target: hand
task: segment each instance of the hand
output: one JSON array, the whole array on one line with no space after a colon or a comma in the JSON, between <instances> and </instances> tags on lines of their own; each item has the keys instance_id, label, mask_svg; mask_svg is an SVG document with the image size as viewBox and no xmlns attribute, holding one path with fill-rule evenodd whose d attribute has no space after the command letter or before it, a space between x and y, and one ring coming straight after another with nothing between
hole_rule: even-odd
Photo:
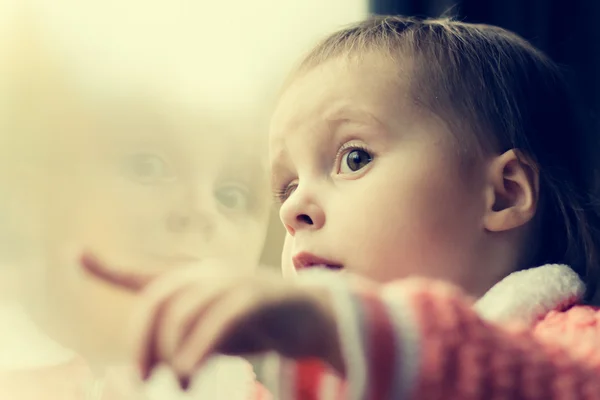
<instances>
[{"instance_id":1,"label":"hand","mask_svg":"<svg viewBox=\"0 0 600 400\"><path fill-rule=\"evenodd\" d=\"M271 274L265 274L241 277L217 275L207 276L205 268L188 268L157 278L152 281L129 274L125 275L106 267L94 258L84 257L83 264L87 271L108 283L135 291L142 291L142 309L134 326L134 341L136 357L144 379L148 378L155 367L160 363L168 364L179 377L181 384L185 388L196 370L213 354L243 355L274 350L289 359L318 358L330 365L343 376L344 370L336 324L329 294L326 289L317 287L303 287Z\"/></svg>"}]
</instances>

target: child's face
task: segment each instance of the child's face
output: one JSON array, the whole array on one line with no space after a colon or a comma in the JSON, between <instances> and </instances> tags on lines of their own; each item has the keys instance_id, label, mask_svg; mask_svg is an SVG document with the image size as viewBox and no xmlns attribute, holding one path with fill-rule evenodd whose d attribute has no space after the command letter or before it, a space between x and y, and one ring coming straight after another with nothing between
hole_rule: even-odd
<instances>
[{"instance_id":1,"label":"child's face","mask_svg":"<svg viewBox=\"0 0 600 400\"><path fill-rule=\"evenodd\" d=\"M79 335L86 334L93 337L74 339L91 342L79 345L83 348L96 345L104 351L120 350L120 339L125 336L120 328L127 321L133 296L105 286L82 274L74 257L87 250L111 263L132 271L154 274L209 258L225 259L242 270L257 265L263 247L269 208L266 169L261 166L255 132L250 125L236 132L237 127L204 126L193 121L163 123L140 117L108 127L83 147L84 154L65 200L70 208L63 240L56 245L60 265L53 266L52 282L53 298L62 298L60 306L67 318L81 323Z\"/></svg>"},{"instance_id":2,"label":"child's face","mask_svg":"<svg viewBox=\"0 0 600 400\"><path fill-rule=\"evenodd\" d=\"M333 59L298 77L285 91L276 110L271 126L270 145L274 189L287 191L289 197L281 204L280 217L288 232L283 257L284 272L316 264L327 264L383 282L404 277L413 273L452 281L471 290L480 282L478 259L484 233L481 219L486 205L483 161L476 156L470 156L441 120L415 106L407 91L409 71L403 71L389 61L371 55L362 62Z\"/></svg>"},{"instance_id":3,"label":"child's face","mask_svg":"<svg viewBox=\"0 0 600 400\"><path fill-rule=\"evenodd\" d=\"M143 266L150 274L178 264L193 263L207 258L224 257L247 266L258 262L266 228L268 201L265 191L267 176L252 136L257 134L251 131L234 132L234 128L189 126L165 128L148 127L142 132L133 130L105 142L105 147L95 148L96 160L90 164L91 169L85 179L85 202L76 209L78 240L91 251L124 266L138 269Z\"/></svg>"}]
</instances>

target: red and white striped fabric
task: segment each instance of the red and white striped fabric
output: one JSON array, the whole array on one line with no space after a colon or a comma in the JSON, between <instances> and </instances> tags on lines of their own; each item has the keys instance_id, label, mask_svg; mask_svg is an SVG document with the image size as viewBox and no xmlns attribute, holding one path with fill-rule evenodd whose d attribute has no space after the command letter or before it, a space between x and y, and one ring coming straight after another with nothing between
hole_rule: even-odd
<instances>
[{"instance_id":1,"label":"red and white striped fabric","mask_svg":"<svg viewBox=\"0 0 600 400\"><path fill-rule=\"evenodd\" d=\"M334 376L326 366L315 360L290 361L271 356L266 371L273 385L274 397L279 400L406 399L424 400L451 399L495 400L505 399L550 400L577 399L600 400L600 310L577 304L584 290L583 284L569 267L557 265L548 265L513 274L498 284L475 304L459 290L447 284L423 279L408 279L382 286L379 290L366 290L346 283L338 276L325 272L314 275L310 282L329 286L334 297L347 373L345 382Z\"/></svg>"}]
</instances>

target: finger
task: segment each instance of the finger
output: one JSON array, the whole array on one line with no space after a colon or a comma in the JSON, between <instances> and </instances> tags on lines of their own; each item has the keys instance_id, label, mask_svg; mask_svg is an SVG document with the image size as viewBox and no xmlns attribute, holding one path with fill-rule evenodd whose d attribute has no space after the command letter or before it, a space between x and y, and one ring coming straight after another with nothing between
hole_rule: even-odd
<instances>
[{"instance_id":1,"label":"finger","mask_svg":"<svg viewBox=\"0 0 600 400\"><path fill-rule=\"evenodd\" d=\"M81 263L85 270L94 276L110 284L132 292L139 292L149 284L156 276L144 274L138 274L130 272L125 272L119 268L109 267L103 263L96 257L89 254L84 254L81 258Z\"/></svg>"},{"instance_id":2,"label":"finger","mask_svg":"<svg viewBox=\"0 0 600 400\"><path fill-rule=\"evenodd\" d=\"M196 327L199 324L205 323L206 313L209 309L213 308L220 301L231 294L243 290L247 283L243 278L229 282L228 284L213 290L213 294L207 293L202 301L204 302L204 306L189 306L182 314L182 319L180 322L181 330L179 331L180 335L178 339L176 351L180 351L180 349L185 343Z\"/></svg>"},{"instance_id":3,"label":"finger","mask_svg":"<svg viewBox=\"0 0 600 400\"><path fill-rule=\"evenodd\" d=\"M187 302L181 309L177 311L178 316L169 317L165 315L164 325L170 325L177 328L165 333L161 351L169 355L162 359L165 364L172 366L177 358L178 349L183 346L185 342L193 332L193 327L197 325L202 324L208 311L225 295L226 291L219 292L201 299L195 291L189 290L185 296L195 296L190 303L182 298L181 302ZM179 381L182 390L188 389L195 371L191 368L189 372L179 373L174 369Z\"/></svg>"},{"instance_id":4,"label":"finger","mask_svg":"<svg viewBox=\"0 0 600 400\"><path fill-rule=\"evenodd\" d=\"M238 286L230 289L230 294L221 297L218 302L213 303L210 313L205 311L204 319L196 321L178 349L176 357L181 363L180 354L194 358L194 352L204 343L208 348L210 341L198 331L204 329L206 333L211 327L214 332L221 330L221 339L214 342L214 346L208 350L206 356L216 352L229 355L246 355L268 350L275 350L287 356L302 355L308 352L300 344L310 341L305 337L307 332L311 332L320 325L319 311L310 305L300 292L295 292L289 288L278 288L271 290L246 286L242 281ZM243 330L243 334L236 334L239 325ZM286 343L295 344L291 348ZM218 327L219 318L222 326ZM208 332L204 335L212 337ZM226 330L230 328L232 332Z\"/></svg>"},{"instance_id":5,"label":"finger","mask_svg":"<svg viewBox=\"0 0 600 400\"><path fill-rule=\"evenodd\" d=\"M231 343L235 341L237 337L247 336L245 321L255 307L256 301L251 298L248 293L229 292L205 311L203 320L194 325L191 331L177 351L171 364L173 369L180 379L192 377L194 372L204 364L209 357L223 347L232 348Z\"/></svg>"},{"instance_id":6,"label":"finger","mask_svg":"<svg viewBox=\"0 0 600 400\"><path fill-rule=\"evenodd\" d=\"M190 285L189 280L183 273L171 276L165 276L148 286L139 299L140 305L139 312L135 314L131 321L131 336L134 358L138 366L142 379L148 379L151 374L153 369L159 364L162 358L160 353L159 346L160 338L165 335L162 331L169 326L164 321L165 316L168 315L168 309L176 295L184 291L186 286Z\"/></svg>"},{"instance_id":7,"label":"finger","mask_svg":"<svg viewBox=\"0 0 600 400\"><path fill-rule=\"evenodd\" d=\"M151 374L153 369L162 361L169 363L171 357L174 352L171 348L176 345L167 343L173 341L179 343L183 334L175 333L175 339L171 337L174 330L171 324L173 319L187 318L188 313L192 313L193 308L201 308L200 303L211 297L211 293L216 293L222 288L223 282L214 279L204 278L193 268L186 268L163 276L147 287L140 299L141 307L140 311L132 321L134 357L137 362L143 379L147 379ZM186 304L181 311L177 311L177 300L184 292L188 298L180 304Z\"/></svg>"},{"instance_id":8,"label":"finger","mask_svg":"<svg viewBox=\"0 0 600 400\"><path fill-rule=\"evenodd\" d=\"M168 303L168 298L163 302L158 302L146 308L139 318L139 324L134 329L134 345L134 358L137 362L139 372L142 380L148 380L154 368L161 362L157 350L157 332L161 324L163 317L165 308Z\"/></svg>"},{"instance_id":9,"label":"finger","mask_svg":"<svg viewBox=\"0 0 600 400\"><path fill-rule=\"evenodd\" d=\"M169 363L178 348L190 332L194 324L202 321L205 313L223 294L226 290L220 290L214 287L210 289L203 288L198 285L190 284L173 296L168 307L163 314L158 335L157 349L159 356L164 362Z\"/></svg>"}]
</instances>

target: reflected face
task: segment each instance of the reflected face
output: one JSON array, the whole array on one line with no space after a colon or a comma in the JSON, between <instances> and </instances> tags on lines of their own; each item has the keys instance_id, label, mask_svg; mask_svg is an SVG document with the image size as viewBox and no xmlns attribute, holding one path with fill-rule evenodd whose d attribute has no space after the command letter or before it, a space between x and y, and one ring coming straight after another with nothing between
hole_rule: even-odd
<instances>
[{"instance_id":1,"label":"reflected face","mask_svg":"<svg viewBox=\"0 0 600 400\"><path fill-rule=\"evenodd\" d=\"M120 120L85 145L76 176L70 183L64 201L69 207L63 239L55 245L60 265L53 266L52 287L63 311L72 314L70 318L81 323L80 334L93 331L95 338L80 339L101 347L107 345L103 352L118 351L123 333L119 329L128 318L133 296L105 286L82 274L74 259L86 249L111 263L132 271L155 274L209 258L224 259L242 270L257 266L265 238L270 200L264 158L261 162L256 132L232 127L208 126L192 120L179 120L175 123L155 122L139 117L132 120Z\"/></svg>"},{"instance_id":2,"label":"reflected face","mask_svg":"<svg viewBox=\"0 0 600 400\"><path fill-rule=\"evenodd\" d=\"M170 134L137 136L131 135L108 145L108 149L98 154L84 191L85 201L77 211L76 230L83 245L97 253L113 259L121 265L148 273L159 272L175 265L199 261L205 258L226 257L236 261L258 260L262 245L268 208L268 192L266 188L266 172L261 166L259 157L247 138L228 132L191 132L184 130Z\"/></svg>"}]
</instances>

